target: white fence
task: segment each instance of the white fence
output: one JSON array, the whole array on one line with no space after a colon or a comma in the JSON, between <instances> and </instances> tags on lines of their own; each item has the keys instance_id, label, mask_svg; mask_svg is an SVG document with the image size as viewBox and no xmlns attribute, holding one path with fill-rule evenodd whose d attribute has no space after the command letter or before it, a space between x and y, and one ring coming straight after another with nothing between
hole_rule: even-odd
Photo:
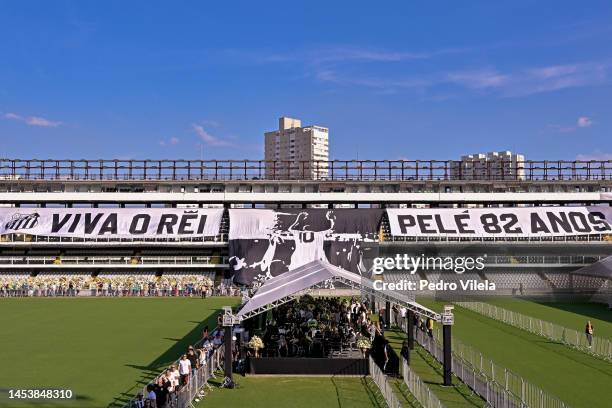
<instances>
[{"instance_id":1,"label":"white fence","mask_svg":"<svg viewBox=\"0 0 612 408\"><path fill-rule=\"evenodd\" d=\"M570 408L567 404L555 397L545 392L540 388L526 381L522 377L486 358L482 354L453 337L452 342L452 372L466 385L487 402L489 406L496 408ZM423 331L413 326L415 340L439 362L443 363L443 349L441 341L441 329L437 328L434 337L430 337ZM407 333L407 319L401 319L400 327Z\"/></svg>"},{"instance_id":2,"label":"white fence","mask_svg":"<svg viewBox=\"0 0 612 408\"><path fill-rule=\"evenodd\" d=\"M406 360L402 358L402 371L403 379L410 392L424 408L445 408L441 401L437 398L420 378L408 365Z\"/></svg>"},{"instance_id":3,"label":"white fence","mask_svg":"<svg viewBox=\"0 0 612 408\"><path fill-rule=\"evenodd\" d=\"M52 265L54 266L77 265L85 266L90 265L178 265L184 266L189 265L208 265L223 266L228 264L229 257L223 256L60 256L28 256L26 257L0 257L0 266Z\"/></svg>"},{"instance_id":4,"label":"white fence","mask_svg":"<svg viewBox=\"0 0 612 408\"><path fill-rule=\"evenodd\" d=\"M380 390L389 408L401 408L401 404L395 394L388 378L383 372L377 365L371 356L369 358L369 369L370 375Z\"/></svg>"},{"instance_id":5,"label":"white fence","mask_svg":"<svg viewBox=\"0 0 612 408\"><path fill-rule=\"evenodd\" d=\"M525 315L489 304L481 302L456 302L457 305L485 316L526 331L569 346L586 353L605 360L612 361L612 340L605 338L593 336L591 345L589 345L587 337L585 333Z\"/></svg>"},{"instance_id":6,"label":"white fence","mask_svg":"<svg viewBox=\"0 0 612 408\"><path fill-rule=\"evenodd\" d=\"M210 378L214 378L214 371L217 369L222 369L222 355L224 351L224 344L218 348L214 349L210 355L206 358L206 364L197 369L192 371L192 375L189 376L189 382L181 387L176 391L169 394L167 408L186 408L192 406L192 401L197 398L205 396L205 389ZM147 393L147 386L156 382L159 377L156 378L143 387L141 392L146 399ZM124 408L134 408L137 406L135 397L124 406ZM174 363L178 365L178 361Z\"/></svg>"}]
</instances>

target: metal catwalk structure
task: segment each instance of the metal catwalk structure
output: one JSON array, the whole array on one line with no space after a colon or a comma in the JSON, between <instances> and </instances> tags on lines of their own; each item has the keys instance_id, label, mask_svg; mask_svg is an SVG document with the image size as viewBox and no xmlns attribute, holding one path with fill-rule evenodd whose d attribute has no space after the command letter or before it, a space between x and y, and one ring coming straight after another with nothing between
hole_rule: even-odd
<instances>
[{"instance_id":1,"label":"metal catwalk structure","mask_svg":"<svg viewBox=\"0 0 612 408\"><path fill-rule=\"evenodd\" d=\"M320 288L328 281L340 283L351 288L360 290L364 295L375 298L380 301L402 306L410 311L441 322L441 315L417 303L407 295L394 291L381 291L374 289L374 284L372 280L335 266L325 261L316 260L307 264L277 276L265 282L241 309L236 316L239 322L277 307L294 299L313 289Z\"/></svg>"},{"instance_id":2,"label":"metal catwalk structure","mask_svg":"<svg viewBox=\"0 0 612 408\"><path fill-rule=\"evenodd\" d=\"M461 161L447 160L353 160L307 161L225 160L134 160L109 159L89 160L27 159L0 159L0 178L7 180L47 180L70 181L98 180L153 181L188 181L211 180L215 181L238 180L304 180L313 179L310 170L319 168L327 170L329 174L325 179L335 181L385 181L496 180L543 181L612 180L612 161L595 161L539 160L486 162L478 169L462 169Z\"/></svg>"}]
</instances>

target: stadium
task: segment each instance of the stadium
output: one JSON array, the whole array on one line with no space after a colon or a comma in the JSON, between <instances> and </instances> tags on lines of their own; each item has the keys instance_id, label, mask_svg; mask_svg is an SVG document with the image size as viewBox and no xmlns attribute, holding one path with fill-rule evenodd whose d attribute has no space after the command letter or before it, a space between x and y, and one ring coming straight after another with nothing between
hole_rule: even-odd
<instances>
[{"instance_id":1,"label":"stadium","mask_svg":"<svg viewBox=\"0 0 612 408\"><path fill-rule=\"evenodd\" d=\"M488 169L485 174L458 170L458 161L361 160L300 162L173 160L32 160L0 159L0 317L2 321L2 362L18 356L19 369L5 369L0 376L3 392L0 406L132 407L251 406L432 407L608 407L611 399L612 364L612 161L526 161ZM390 283L416 284L423 281L456 284L415 290L390 290ZM30 390L54 393L54 399L27 397Z\"/></svg>"}]
</instances>

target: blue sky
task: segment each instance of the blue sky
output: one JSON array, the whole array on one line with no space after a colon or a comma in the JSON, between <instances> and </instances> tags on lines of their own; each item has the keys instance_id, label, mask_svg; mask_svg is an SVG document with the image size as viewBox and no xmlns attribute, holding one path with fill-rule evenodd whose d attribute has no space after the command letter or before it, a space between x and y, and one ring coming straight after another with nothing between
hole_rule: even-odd
<instances>
[{"instance_id":1,"label":"blue sky","mask_svg":"<svg viewBox=\"0 0 612 408\"><path fill-rule=\"evenodd\" d=\"M199 158L202 150L204 158L263 158L263 131L275 129L280 115L299 117L305 123L330 127L330 155L338 159L452 159L468 153L507 149L523 153L530 159L612 158L612 4L608 1L506 1L295 2L3 1L0 16L0 158Z\"/></svg>"}]
</instances>

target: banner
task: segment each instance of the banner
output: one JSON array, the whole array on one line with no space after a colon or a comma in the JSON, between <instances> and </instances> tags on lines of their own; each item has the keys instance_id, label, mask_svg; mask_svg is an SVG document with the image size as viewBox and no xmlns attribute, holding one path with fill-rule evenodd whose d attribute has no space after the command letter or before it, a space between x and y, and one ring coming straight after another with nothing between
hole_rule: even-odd
<instances>
[{"instance_id":1,"label":"banner","mask_svg":"<svg viewBox=\"0 0 612 408\"><path fill-rule=\"evenodd\" d=\"M287 271L297 268L314 260L324 260L353 272L361 273L369 269L364 265L365 253L377 249L368 247L367 242L377 242L382 210L374 209L289 209L283 210L261 209L236 209L230 211L229 251L231 268L235 274L234 279L237 283L249 284L253 281L263 281Z\"/></svg>"},{"instance_id":2,"label":"banner","mask_svg":"<svg viewBox=\"0 0 612 408\"><path fill-rule=\"evenodd\" d=\"M477 237L532 237L563 236L612 233L612 207L593 206L589 207L552 207L506 208L450 209L387 209L390 226L391 235L399 237L432 236Z\"/></svg>"},{"instance_id":3,"label":"banner","mask_svg":"<svg viewBox=\"0 0 612 408\"><path fill-rule=\"evenodd\" d=\"M215 236L219 234L223 209L165 209L125 209L67 208L0 208L0 235L14 233L45 236L92 238L101 237L190 237Z\"/></svg>"}]
</instances>

